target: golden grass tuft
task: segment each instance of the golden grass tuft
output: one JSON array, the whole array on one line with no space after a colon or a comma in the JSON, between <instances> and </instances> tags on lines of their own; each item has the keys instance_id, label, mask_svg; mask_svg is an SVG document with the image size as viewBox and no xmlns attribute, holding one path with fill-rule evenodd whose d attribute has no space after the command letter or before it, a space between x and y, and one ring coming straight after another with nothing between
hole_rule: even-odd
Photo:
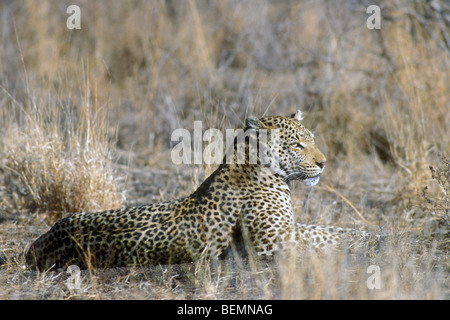
<instances>
[{"instance_id":1,"label":"golden grass tuft","mask_svg":"<svg viewBox=\"0 0 450 320\"><path fill-rule=\"evenodd\" d=\"M58 217L66 213L104 210L120 207L124 200L117 185L117 177L114 167L114 161L107 133L107 123L98 106L90 106L89 89L77 121L74 112L61 105L41 98L33 97L29 99L31 106L18 108L20 121L15 121L12 117L6 128L2 128L2 142L6 159L6 170L18 176L25 187L21 204L23 209L54 214Z\"/></svg>"}]
</instances>

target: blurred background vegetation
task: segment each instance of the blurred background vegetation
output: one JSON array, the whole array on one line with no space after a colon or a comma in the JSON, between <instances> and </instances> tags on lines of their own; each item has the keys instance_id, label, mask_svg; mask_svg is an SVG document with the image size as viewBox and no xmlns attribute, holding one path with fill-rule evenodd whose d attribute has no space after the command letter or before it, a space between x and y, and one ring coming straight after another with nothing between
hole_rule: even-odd
<instances>
[{"instance_id":1,"label":"blurred background vegetation","mask_svg":"<svg viewBox=\"0 0 450 320\"><path fill-rule=\"evenodd\" d=\"M101 146L111 148L127 160L131 151L139 154L136 165L146 165L160 152L171 148L170 134L178 127L193 129L193 120L204 120L204 127L227 128L241 127L246 114L270 114L287 115L299 108L306 112L306 124L318 134L318 143L329 159L329 179L335 184L340 182L333 173L339 166L350 174L362 166L371 179L381 179L379 171L395 168L396 184L405 198L414 197L431 175L429 165L436 163L439 152L448 156L450 143L449 125L450 121L450 16L448 3L444 1L381 1L381 30L366 28L368 1L190 1L3 1L0 5L2 15L0 56L1 118L2 149L19 157L17 139L33 139L34 149L54 141L60 146L47 146L47 150L79 154L84 147L100 153L93 158L105 157L106 150L100 151ZM81 8L81 30L70 30L65 26L69 15L66 10L71 3ZM379 167L364 165L379 160Z\"/></svg>"}]
</instances>

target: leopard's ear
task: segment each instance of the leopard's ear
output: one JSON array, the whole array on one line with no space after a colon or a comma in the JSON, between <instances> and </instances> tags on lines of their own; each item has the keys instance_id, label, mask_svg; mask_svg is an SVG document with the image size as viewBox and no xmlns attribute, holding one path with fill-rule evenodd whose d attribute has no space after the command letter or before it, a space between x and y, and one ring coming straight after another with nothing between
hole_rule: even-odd
<instances>
[{"instance_id":1,"label":"leopard's ear","mask_svg":"<svg viewBox=\"0 0 450 320\"><path fill-rule=\"evenodd\" d=\"M300 121L303 120L304 117L303 116L302 111L298 110L299 111L295 111L297 112L290 117Z\"/></svg>"},{"instance_id":2,"label":"leopard's ear","mask_svg":"<svg viewBox=\"0 0 450 320\"><path fill-rule=\"evenodd\" d=\"M265 127L258 118L257 118L253 116L248 116L246 120L246 129L253 129L258 130L256 129L264 128Z\"/></svg>"}]
</instances>

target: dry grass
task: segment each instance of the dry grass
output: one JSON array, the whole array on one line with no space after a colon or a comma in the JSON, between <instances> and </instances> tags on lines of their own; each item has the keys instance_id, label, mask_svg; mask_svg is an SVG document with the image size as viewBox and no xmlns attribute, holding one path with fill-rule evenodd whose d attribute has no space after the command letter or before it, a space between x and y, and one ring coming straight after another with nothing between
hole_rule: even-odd
<instances>
[{"instance_id":1,"label":"dry grass","mask_svg":"<svg viewBox=\"0 0 450 320\"><path fill-rule=\"evenodd\" d=\"M112 165L110 146L107 136L105 120L101 118L101 111L94 106L95 113L90 111L89 101L85 101L79 121L74 121L74 116L62 105L54 105L52 101L38 99L33 97L30 101L31 106L27 112L25 107L17 107L24 117L20 125L12 119L5 126L2 141L6 153L4 169L17 176L21 181L25 189L24 196L19 206L33 212L37 211L49 213L56 213L58 218L63 213L69 213L85 211L97 211L102 209L121 207L124 198L119 194L116 181L117 177Z\"/></svg>"},{"instance_id":2,"label":"dry grass","mask_svg":"<svg viewBox=\"0 0 450 320\"><path fill-rule=\"evenodd\" d=\"M366 29L366 8L372 3L349 1L216 1L77 1L81 9L82 30L67 30L66 25L68 1L30 1L0 2L1 23L0 70L0 249L10 262L0 270L0 298L62 299L179 298L407 299L412 298L449 299L449 210L450 36L449 5L444 1L386 1L381 3L382 17L381 31ZM225 262L215 271L204 261L188 265L83 272L83 291L71 292L66 285L67 273L37 273L21 270L21 262L10 259L53 223L62 213L118 207L126 193L128 205L188 195L214 168L206 165L177 167L170 163L171 132L181 127L193 130L193 120L203 120L203 130L212 127L221 129L241 127L246 114L289 114L300 108L306 112L305 124L316 132L317 143L329 160L320 184L311 191L299 184L292 194L298 221L362 228L385 235L384 245L372 252L339 252L321 257L307 252L295 252L274 262L249 261ZM367 266L380 265L383 288L371 290L366 287ZM42 213L54 213L44 220Z\"/></svg>"}]
</instances>

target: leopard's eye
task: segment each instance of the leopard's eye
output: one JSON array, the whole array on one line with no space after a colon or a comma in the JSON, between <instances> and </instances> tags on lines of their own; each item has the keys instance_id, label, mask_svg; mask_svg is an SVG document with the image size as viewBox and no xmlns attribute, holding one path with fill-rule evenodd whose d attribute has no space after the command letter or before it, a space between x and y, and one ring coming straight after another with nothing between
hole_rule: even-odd
<instances>
[{"instance_id":1,"label":"leopard's eye","mask_svg":"<svg viewBox=\"0 0 450 320\"><path fill-rule=\"evenodd\" d=\"M302 142L297 142L297 143L292 145L292 147L299 149L303 149L305 148L305 144L301 143Z\"/></svg>"}]
</instances>

